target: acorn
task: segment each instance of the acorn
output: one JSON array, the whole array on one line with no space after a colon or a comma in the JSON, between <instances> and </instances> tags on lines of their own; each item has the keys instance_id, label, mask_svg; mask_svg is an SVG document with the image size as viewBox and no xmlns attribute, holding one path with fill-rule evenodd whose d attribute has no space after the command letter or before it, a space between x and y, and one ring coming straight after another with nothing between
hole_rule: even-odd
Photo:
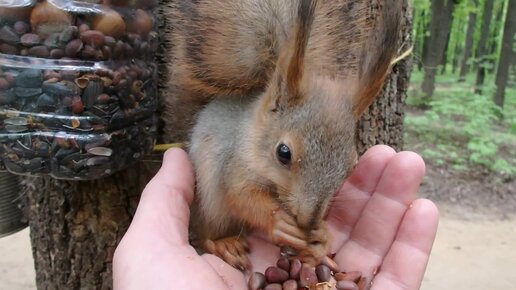
<instances>
[{"instance_id":1,"label":"acorn","mask_svg":"<svg viewBox=\"0 0 516 290\"><path fill-rule=\"evenodd\" d=\"M46 37L52 34L56 33L60 33L72 25L72 16L65 11L58 8L52 4L48 2L39 2L33 10L30 17L30 21L33 31L42 37Z\"/></svg>"},{"instance_id":2,"label":"acorn","mask_svg":"<svg viewBox=\"0 0 516 290\"><path fill-rule=\"evenodd\" d=\"M126 25L122 17L114 10L107 7L104 7L101 14L95 16L92 20L92 28L103 33L108 36L113 36L111 37L118 38L124 34L126 29Z\"/></svg>"},{"instance_id":3,"label":"acorn","mask_svg":"<svg viewBox=\"0 0 516 290\"><path fill-rule=\"evenodd\" d=\"M154 22L154 20L152 16L147 12L141 9L137 9L132 16L127 26L127 31L132 33L136 33L142 35L146 35L153 30Z\"/></svg>"}]
</instances>

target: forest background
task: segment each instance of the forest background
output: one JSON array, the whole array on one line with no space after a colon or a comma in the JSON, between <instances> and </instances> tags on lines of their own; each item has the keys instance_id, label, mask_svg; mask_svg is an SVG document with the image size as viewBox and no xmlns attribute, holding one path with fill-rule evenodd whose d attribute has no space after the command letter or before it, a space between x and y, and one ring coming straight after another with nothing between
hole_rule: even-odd
<instances>
[{"instance_id":1,"label":"forest background","mask_svg":"<svg viewBox=\"0 0 516 290\"><path fill-rule=\"evenodd\" d=\"M422 144L414 148L435 165L449 167L456 171L488 171L503 179L513 179L516 173L515 143L516 137L516 71L515 60L516 0L432 0L413 0L414 27L414 67L411 79L411 91L407 100L408 110L406 121L407 135L414 135Z\"/></svg>"}]
</instances>

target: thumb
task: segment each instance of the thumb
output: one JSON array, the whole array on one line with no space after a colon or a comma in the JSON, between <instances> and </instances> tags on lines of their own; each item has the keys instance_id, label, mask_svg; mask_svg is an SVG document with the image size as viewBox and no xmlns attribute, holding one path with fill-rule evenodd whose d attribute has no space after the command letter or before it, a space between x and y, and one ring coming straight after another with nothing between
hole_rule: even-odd
<instances>
[{"instance_id":1,"label":"thumb","mask_svg":"<svg viewBox=\"0 0 516 290\"><path fill-rule=\"evenodd\" d=\"M189 207L193 198L194 179L192 166L185 151L178 149L169 149L164 155L162 166L156 175L147 185L144 190L130 229L137 231L141 234L148 233L150 236L155 234L174 244L183 244L188 242L188 224L190 212Z\"/></svg>"}]
</instances>

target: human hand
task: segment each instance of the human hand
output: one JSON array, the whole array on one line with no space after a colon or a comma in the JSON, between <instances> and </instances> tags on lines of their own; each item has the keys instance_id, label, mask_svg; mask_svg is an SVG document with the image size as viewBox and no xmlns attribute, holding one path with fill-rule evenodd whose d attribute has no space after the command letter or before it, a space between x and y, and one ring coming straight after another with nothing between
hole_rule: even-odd
<instances>
[{"instance_id":1,"label":"human hand","mask_svg":"<svg viewBox=\"0 0 516 290\"><path fill-rule=\"evenodd\" d=\"M342 271L361 271L366 275L371 275L374 269L380 268L373 282L373 290L419 289L437 228L438 214L435 205L430 201L416 198L416 193L424 173L424 161L414 153L406 152L396 153L388 146L375 146L366 152L353 172L332 202L327 220L329 229L332 234L332 252L337 253L335 259ZM185 153L173 148L165 154L162 168L145 189L131 226L116 250L113 265L115 289L214 289L247 289L246 280L243 273L231 267L215 256L206 254L200 257L188 242L189 205L193 197L193 179L192 168ZM249 255L254 271L263 272L269 265L273 265L279 256L279 249L256 233L248 237L251 251Z\"/></svg>"}]
</instances>

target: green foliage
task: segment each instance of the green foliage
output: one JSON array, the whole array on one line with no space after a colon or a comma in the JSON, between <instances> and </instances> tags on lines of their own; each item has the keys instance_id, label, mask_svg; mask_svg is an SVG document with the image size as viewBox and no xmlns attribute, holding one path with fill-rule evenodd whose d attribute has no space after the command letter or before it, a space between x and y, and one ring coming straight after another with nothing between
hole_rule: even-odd
<instances>
[{"instance_id":1,"label":"green foliage","mask_svg":"<svg viewBox=\"0 0 516 290\"><path fill-rule=\"evenodd\" d=\"M485 95L477 95L473 93L474 76L470 75L464 83L456 83L457 76L448 74L437 77L435 95L430 101L423 99L421 94L414 89L410 90L407 103L411 112L410 106L419 107L423 105L429 108L423 112L411 113L407 114L406 121L407 136L416 136L421 143L415 149L419 152L428 160L438 165L447 165L457 170L466 170L474 166L480 166L492 171L511 176L516 176L516 97L516 89L509 89L506 94L507 98L505 110L502 110L494 104L491 98L494 89L493 80L487 81L483 89ZM411 79L412 87L417 89L422 79L422 73L414 72Z\"/></svg>"},{"instance_id":2,"label":"green foliage","mask_svg":"<svg viewBox=\"0 0 516 290\"><path fill-rule=\"evenodd\" d=\"M472 1L462 1L455 5L453 13L453 17L448 46L445 52L449 60L456 59L462 59L462 50L463 52L465 41L469 12L475 8L470 6L472 6ZM459 52L461 55L457 55Z\"/></svg>"},{"instance_id":3,"label":"green foliage","mask_svg":"<svg viewBox=\"0 0 516 290\"><path fill-rule=\"evenodd\" d=\"M431 4L431 0L412 0L413 14L413 34L415 46L415 54L420 58L423 54L423 44L426 36L428 36L428 27L430 20Z\"/></svg>"},{"instance_id":4,"label":"green foliage","mask_svg":"<svg viewBox=\"0 0 516 290\"><path fill-rule=\"evenodd\" d=\"M472 54L467 61L468 63L482 66L488 69L493 69L499 54L503 32L503 26L508 5L508 0L495 0L492 12L493 16L490 20L488 37L486 45L486 50L483 55L477 55L482 25L482 18L484 11L486 0L462 0L455 3L453 14L453 19L448 44L445 52L448 62L452 62L456 65L463 57L469 14L473 12L476 16L475 27L473 33L473 41ZM431 14L431 0L412 0L413 14L413 34L415 46L414 54L417 60L421 61L425 39L429 32L429 25Z\"/></svg>"}]
</instances>

